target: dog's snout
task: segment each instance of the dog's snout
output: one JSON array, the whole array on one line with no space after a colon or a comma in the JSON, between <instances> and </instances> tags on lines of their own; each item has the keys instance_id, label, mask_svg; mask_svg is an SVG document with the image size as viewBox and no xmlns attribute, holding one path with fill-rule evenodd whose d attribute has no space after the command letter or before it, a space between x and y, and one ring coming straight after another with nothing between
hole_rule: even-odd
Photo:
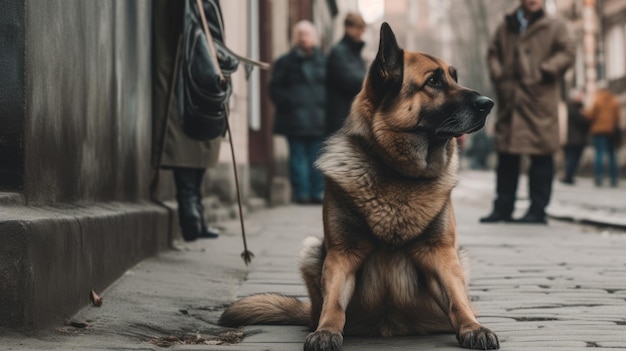
<instances>
[{"instance_id":1,"label":"dog's snout","mask_svg":"<svg viewBox=\"0 0 626 351\"><path fill-rule=\"evenodd\" d=\"M480 112L488 113L493 108L494 104L493 100L485 96L479 96L474 100L473 105L476 110Z\"/></svg>"}]
</instances>

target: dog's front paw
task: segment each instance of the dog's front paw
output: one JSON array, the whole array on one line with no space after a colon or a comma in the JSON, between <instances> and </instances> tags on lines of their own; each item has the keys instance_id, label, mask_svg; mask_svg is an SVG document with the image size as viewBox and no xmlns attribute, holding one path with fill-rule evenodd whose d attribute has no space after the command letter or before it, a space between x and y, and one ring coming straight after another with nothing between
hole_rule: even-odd
<instances>
[{"instance_id":1,"label":"dog's front paw","mask_svg":"<svg viewBox=\"0 0 626 351\"><path fill-rule=\"evenodd\" d=\"M320 330L309 334L306 339L304 345L304 351L341 351L342 349L343 337L341 333L324 330Z\"/></svg>"},{"instance_id":2,"label":"dog's front paw","mask_svg":"<svg viewBox=\"0 0 626 351\"><path fill-rule=\"evenodd\" d=\"M484 350L488 350L499 349L499 341L497 336L490 329L477 325L478 326L467 328L463 328L457 335L457 339L460 345L465 348Z\"/></svg>"}]
</instances>

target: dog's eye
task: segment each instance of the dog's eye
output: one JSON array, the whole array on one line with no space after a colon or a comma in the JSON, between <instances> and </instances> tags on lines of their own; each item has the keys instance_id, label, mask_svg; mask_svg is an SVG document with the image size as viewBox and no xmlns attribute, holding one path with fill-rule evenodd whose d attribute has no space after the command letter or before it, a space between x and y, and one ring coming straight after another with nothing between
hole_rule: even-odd
<instances>
[{"instance_id":1,"label":"dog's eye","mask_svg":"<svg viewBox=\"0 0 626 351\"><path fill-rule=\"evenodd\" d=\"M442 85L442 81L437 77L435 76L431 76L427 81L427 85L431 86L432 87L439 87Z\"/></svg>"}]
</instances>

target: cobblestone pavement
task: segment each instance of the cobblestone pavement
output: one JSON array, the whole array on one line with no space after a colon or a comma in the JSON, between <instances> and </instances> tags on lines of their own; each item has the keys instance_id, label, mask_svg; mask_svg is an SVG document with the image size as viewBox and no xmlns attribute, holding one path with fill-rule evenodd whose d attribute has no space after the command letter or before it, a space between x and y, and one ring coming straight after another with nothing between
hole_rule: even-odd
<instances>
[{"instance_id":1,"label":"cobblestone pavement","mask_svg":"<svg viewBox=\"0 0 626 351\"><path fill-rule=\"evenodd\" d=\"M602 350L626 350L626 235L623 231L554 220L547 226L504 224L480 225L477 218L489 212L493 186L493 176L486 173L466 172L453 194L461 244L469 253L472 267L470 293L479 315L479 321L496 332L500 338L502 350L575 350L591 348ZM87 307L75 316L74 320L89 322L88 328L75 331L63 329L63 333L39 334L32 339L11 335L2 342L9 349L78 350L163 350L153 342L169 335L197 334L209 340L221 330L215 323L224 305L237 296L260 292L279 292L305 298L306 292L298 273L296 255L302 241L307 235L322 235L321 206L287 206L252 213L247 218L250 246L256 257L247 271L238 257L241 247L237 222L224 223L226 233L217 240L181 245L179 251L167 252L144 262L103 293L105 303L101 308ZM231 345L220 345L214 340L202 345L181 344L170 347L174 350L301 350L307 329L297 326L251 326L243 328L243 342ZM420 337L390 338L345 338L345 350L459 350L454 335L435 335ZM593 201L619 207L618 201L612 201L618 188L605 200L597 193ZM590 195L568 195L575 199ZM518 210L523 211L523 201Z\"/></svg>"},{"instance_id":2,"label":"cobblestone pavement","mask_svg":"<svg viewBox=\"0 0 626 351\"><path fill-rule=\"evenodd\" d=\"M571 224L552 221L549 226L516 225L479 225L476 220L486 209L457 201L461 245L470 252L472 267L470 293L479 314L479 321L499 334L503 350L573 350L591 347L626 350L626 244L626 234L601 232ZM259 292L274 291L305 297L305 291L295 270L296 258L284 252L272 254L267 250L252 268L247 280L237 294L241 296ZM345 338L345 350L390 350L429 349L457 350L456 341L453 335L439 335L425 337L384 339L380 338ZM251 349L299 350L307 332L300 327L247 327L245 332L254 335L245 339L243 344ZM304 222L319 216L318 210L309 208L278 209L277 211L290 211L295 234L297 226L307 226ZM297 247L298 239L290 235L280 237L281 245Z\"/></svg>"},{"instance_id":3,"label":"cobblestone pavement","mask_svg":"<svg viewBox=\"0 0 626 351\"><path fill-rule=\"evenodd\" d=\"M554 218L569 220L584 224L607 225L626 229L626 185L622 182L619 187L612 187L608 186L596 187L591 178L578 178L575 185L568 185L555 181L550 205L547 210L548 215ZM456 198L486 206L486 212L489 208L489 201L494 197L495 183L495 172L473 171L462 171L461 176L462 181L455 191ZM523 215L523 210L528 207L528 182L526 176L521 176L518 188L516 207L520 216ZM480 198L476 198L476 194L481 194Z\"/></svg>"}]
</instances>

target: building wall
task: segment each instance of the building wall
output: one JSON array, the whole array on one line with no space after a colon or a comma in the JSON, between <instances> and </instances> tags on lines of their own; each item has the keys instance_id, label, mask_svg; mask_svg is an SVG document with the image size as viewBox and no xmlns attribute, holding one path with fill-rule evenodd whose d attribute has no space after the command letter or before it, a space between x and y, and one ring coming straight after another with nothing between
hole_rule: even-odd
<instances>
[{"instance_id":1,"label":"building wall","mask_svg":"<svg viewBox=\"0 0 626 351\"><path fill-rule=\"evenodd\" d=\"M622 133L622 138L624 138L624 131L626 131L626 0L604 0L600 2L601 7L599 11L601 24L600 28L600 35L603 42L603 72L607 74L608 88L616 94L621 106L620 126ZM618 153L618 164L620 168L620 172L623 178L626 171L626 148L622 142L622 146ZM610 69L619 72L619 75L612 74L609 76L609 70L608 64L614 65ZM618 41L611 41L611 36L616 35L619 31ZM609 55L614 59L609 61Z\"/></svg>"},{"instance_id":2,"label":"building wall","mask_svg":"<svg viewBox=\"0 0 626 351\"><path fill-rule=\"evenodd\" d=\"M602 6L599 14L601 24L599 38L601 42L603 71L608 82L608 87L617 94L622 106L622 116L621 123L622 127L626 127L626 0L606 0L600 3Z\"/></svg>"},{"instance_id":3,"label":"building wall","mask_svg":"<svg viewBox=\"0 0 626 351\"><path fill-rule=\"evenodd\" d=\"M16 329L43 327L53 322L60 323L89 302L87 293L92 289L102 291L134 264L168 246L172 217L165 208L149 203L149 186L153 173L150 164L151 130L151 81L150 76L151 2L147 0L126 1L122 0L98 1L68 0L4 0L0 9L0 113L0 155L11 151L9 166L0 166L10 177L0 178L0 184L9 195L0 193L0 310L0 326Z\"/></svg>"},{"instance_id":4,"label":"building wall","mask_svg":"<svg viewBox=\"0 0 626 351\"><path fill-rule=\"evenodd\" d=\"M624 10L625 7L626 9L626 0L603 0L599 2L602 6L602 15L604 16L608 16Z\"/></svg>"},{"instance_id":5,"label":"building wall","mask_svg":"<svg viewBox=\"0 0 626 351\"><path fill-rule=\"evenodd\" d=\"M277 20L272 21L272 63L291 48L291 41L289 36L291 31L289 17L289 12L290 2L282 0L272 0L272 18ZM285 178L288 177L287 161L288 155L288 148L286 139L282 136L274 135L273 142L274 172L273 176ZM268 86L266 86L261 89L268 89ZM275 112L272 108L271 113Z\"/></svg>"},{"instance_id":6,"label":"building wall","mask_svg":"<svg viewBox=\"0 0 626 351\"><path fill-rule=\"evenodd\" d=\"M23 1L13 0L8 0L3 2L0 12L0 75L2 84L0 84L0 131L0 191L17 191L23 188L23 119L25 106L23 66L24 62L24 30L25 20L23 8Z\"/></svg>"},{"instance_id":7,"label":"building wall","mask_svg":"<svg viewBox=\"0 0 626 351\"><path fill-rule=\"evenodd\" d=\"M25 113L24 196L29 203L88 201L131 201L148 198L148 185L152 172L149 162L151 133L150 76L150 2L146 0L128 1L106 1L48 0L44 1L24 1L27 21L25 40L25 91L27 106Z\"/></svg>"},{"instance_id":8,"label":"building wall","mask_svg":"<svg viewBox=\"0 0 626 351\"><path fill-rule=\"evenodd\" d=\"M237 71L231 77L233 84L233 93L230 100L230 110L229 121L231 129L241 188L244 198L249 195L248 138L248 84L245 73L245 64L240 64ZM225 27L225 41L227 46L236 53L244 56L248 56L249 20L249 5L247 0L220 1ZM232 203L237 201L232 160L231 148L229 142L230 134L222 141L219 157L219 163L216 168L209 171L207 191L212 194L218 195L221 200L228 203Z\"/></svg>"},{"instance_id":9,"label":"building wall","mask_svg":"<svg viewBox=\"0 0 626 351\"><path fill-rule=\"evenodd\" d=\"M248 86L245 74L245 66L241 63L238 69L232 76L233 84L233 94L230 101L230 126L234 137L236 157L239 164L246 164L248 159L247 135L248 121ZM229 0L220 2L225 24L226 45L232 50L237 53L244 56L248 56L248 47L249 31L248 27L249 17L249 12L248 0ZM230 146L226 145L228 140L224 140L221 150L219 159L221 163L231 163L231 157Z\"/></svg>"}]
</instances>

